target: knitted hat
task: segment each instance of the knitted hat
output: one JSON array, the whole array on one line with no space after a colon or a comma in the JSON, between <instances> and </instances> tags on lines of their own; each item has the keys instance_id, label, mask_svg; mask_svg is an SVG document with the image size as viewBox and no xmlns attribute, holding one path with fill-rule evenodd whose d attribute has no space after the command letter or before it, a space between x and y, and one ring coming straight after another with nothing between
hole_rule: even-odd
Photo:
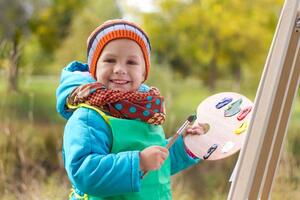
<instances>
[{"instance_id":1,"label":"knitted hat","mask_svg":"<svg viewBox=\"0 0 300 200\"><path fill-rule=\"evenodd\" d=\"M131 22L121 19L115 19L113 20L109 20L105 22L94 30L89 37L87 43L88 46L87 51L87 57L89 69L93 77L96 77L96 72L97 62L106 44L113 40L118 39L129 39L135 41L140 47L142 51L145 63L146 70L145 77L146 81L150 67L150 57L151 47L149 39L146 33L137 25Z\"/></svg>"}]
</instances>

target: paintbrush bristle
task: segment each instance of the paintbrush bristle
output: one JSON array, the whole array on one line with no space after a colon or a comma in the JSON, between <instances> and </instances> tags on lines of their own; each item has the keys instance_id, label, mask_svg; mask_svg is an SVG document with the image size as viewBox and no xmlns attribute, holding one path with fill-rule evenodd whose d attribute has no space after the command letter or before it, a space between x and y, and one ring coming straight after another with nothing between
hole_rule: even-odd
<instances>
[{"instance_id":1,"label":"paintbrush bristle","mask_svg":"<svg viewBox=\"0 0 300 200\"><path fill-rule=\"evenodd\" d=\"M196 120L197 116L195 115L190 115L187 120L191 123L192 122Z\"/></svg>"}]
</instances>

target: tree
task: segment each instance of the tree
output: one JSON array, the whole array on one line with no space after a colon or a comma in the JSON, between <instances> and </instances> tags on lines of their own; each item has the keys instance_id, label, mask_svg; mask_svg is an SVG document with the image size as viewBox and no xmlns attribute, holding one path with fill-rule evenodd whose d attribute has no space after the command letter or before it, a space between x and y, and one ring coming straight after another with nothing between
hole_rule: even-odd
<instances>
[{"instance_id":1,"label":"tree","mask_svg":"<svg viewBox=\"0 0 300 200\"><path fill-rule=\"evenodd\" d=\"M20 57L21 46L21 42L23 38L28 30L28 24L32 13L30 4L26 1L16 0L11 0L9 3L4 1L0 1L0 20L1 24L0 28L0 32L2 36L1 44L7 48L1 49L7 53L2 53L2 56L8 56L9 63L8 74L8 91L17 91L18 89L17 84L18 86L18 65Z\"/></svg>"},{"instance_id":2,"label":"tree","mask_svg":"<svg viewBox=\"0 0 300 200\"><path fill-rule=\"evenodd\" d=\"M280 0L247 1L231 0L222 1L218 0L203 1L199 0L161 0L158 4L160 11L155 13L145 14L143 16L145 27L151 38L153 45L154 52L159 62L167 62L176 70L180 72L184 75L192 75L197 76L203 80L208 85L210 89L214 90L217 78L220 77L233 77L236 83L239 83L242 77L242 72L244 68L256 68L262 65L273 34L281 4Z\"/></svg>"},{"instance_id":3,"label":"tree","mask_svg":"<svg viewBox=\"0 0 300 200\"><path fill-rule=\"evenodd\" d=\"M67 35L72 18L83 2L83 0L54 0L50 1L20 0L11 0L10 2L0 1L0 20L1 24L0 28L0 32L4 37L2 44L9 44L7 45L1 45L10 48L3 48L9 51L9 53L2 53L2 56L6 56L9 61L8 74L8 91L18 91L18 78L21 56L24 52L23 46L29 46L31 45L29 41L30 37L36 37L40 46L39 51L36 55L39 63L43 63L43 60L50 60L55 49L59 47L61 42Z\"/></svg>"},{"instance_id":4,"label":"tree","mask_svg":"<svg viewBox=\"0 0 300 200\"><path fill-rule=\"evenodd\" d=\"M87 0L84 6L73 19L69 30L69 34L55 53L55 58L50 68L56 73L60 73L63 66L67 65L67 63L73 60L78 60L82 62L86 62L87 39L91 32L98 26L108 19L121 18L121 12L119 6L116 1L110 1L109 5L106 0L97 0L99 1Z\"/></svg>"},{"instance_id":5,"label":"tree","mask_svg":"<svg viewBox=\"0 0 300 200\"><path fill-rule=\"evenodd\" d=\"M68 35L69 31L69 26L71 23L74 16L77 12L83 6L84 0L52 0L48 5L36 11L36 15L31 21L31 28L33 32L37 37L42 48L46 53L51 53L60 46L61 41Z\"/></svg>"}]
</instances>

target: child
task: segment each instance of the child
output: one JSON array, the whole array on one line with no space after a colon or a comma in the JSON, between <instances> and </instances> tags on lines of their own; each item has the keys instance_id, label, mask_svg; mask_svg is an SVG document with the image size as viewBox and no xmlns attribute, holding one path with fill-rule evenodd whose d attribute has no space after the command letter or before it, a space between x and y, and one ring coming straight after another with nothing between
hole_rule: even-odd
<instances>
[{"instance_id":1,"label":"child","mask_svg":"<svg viewBox=\"0 0 300 200\"><path fill-rule=\"evenodd\" d=\"M170 176L200 161L184 146L183 137L179 138L169 150L165 148L167 141L161 125L165 117L162 97L156 88L149 87L142 83L147 79L150 67L150 42L145 32L136 24L123 20L110 20L98 27L90 36L88 40L88 64L73 62L63 70L60 85L57 90L57 111L68 120L64 131L63 146L63 158L66 171L73 187L70 197L72 199L172 199L170 181ZM199 127L189 128L188 133L199 133ZM149 172L143 179L142 176L144 172Z\"/></svg>"}]
</instances>

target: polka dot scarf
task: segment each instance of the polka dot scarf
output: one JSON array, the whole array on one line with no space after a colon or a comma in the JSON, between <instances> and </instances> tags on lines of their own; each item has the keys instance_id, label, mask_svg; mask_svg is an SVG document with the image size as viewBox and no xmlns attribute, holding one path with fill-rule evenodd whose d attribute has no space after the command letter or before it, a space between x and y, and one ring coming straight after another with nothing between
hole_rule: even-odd
<instances>
[{"instance_id":1,"label":"polka dot scarf","mask_svg":"<svg viewBox=\"0 0 300 200\"><path fill-rule=\"evenodd\" d=\"M96 82L83 85L75 89L72 93L68 98L68 104L75 106L81 103L85 103L92 106L96 107L114 117L138 120L151 124L158 125L162 124L165 120L165 115L163 98L160 94L158 89L153 87L152 86L148 92L131 91L125 92L114 90L106 89L104 85Z\"/></svg>"}]
</instances>

